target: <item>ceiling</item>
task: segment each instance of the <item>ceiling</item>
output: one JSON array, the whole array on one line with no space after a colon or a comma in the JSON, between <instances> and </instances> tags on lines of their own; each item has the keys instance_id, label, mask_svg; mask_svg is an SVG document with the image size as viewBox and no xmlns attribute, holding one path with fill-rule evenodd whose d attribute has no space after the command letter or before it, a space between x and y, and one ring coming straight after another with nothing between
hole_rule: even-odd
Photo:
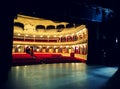
<instances>
[{"instance_id":1,"label":"ceiling","mask_svg":"<svg viewBox=\"0 0 120 89\"><path fill-rule=\"evenodd\" d=\"M93 7L93 6L97 6L100 7L98 6L105 8L109 8L115 11L115 13L119 14L120 10L120 6L118 2L115 1L117 0L42 0L44 1L36 0L18 0L17 3L16 7L17 13L25 15L29 15L30 16L43 18L57 21L67 21L71 22L70 21L78 19L75 17L74 19L74 15L71 19L70 14L70 12L74 13L74 11L77 15L77 12L83 12L79 10L82 8L80 7L79 6L81 5ZM82 18L83 17L79 17L77 18Z\"/></svg>"}]
</instances>

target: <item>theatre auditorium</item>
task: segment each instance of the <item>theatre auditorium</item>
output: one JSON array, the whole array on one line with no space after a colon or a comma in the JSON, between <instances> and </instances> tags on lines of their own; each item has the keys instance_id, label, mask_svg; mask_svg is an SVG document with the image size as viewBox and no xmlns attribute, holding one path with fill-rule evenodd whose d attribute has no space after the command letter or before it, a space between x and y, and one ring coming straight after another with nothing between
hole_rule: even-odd
<instances>
[{"instance_id":1,"label":"theatre auditorium","mask_svg":"<svg viewBox=\"0 0 120 89\"><path fill-rule=\"evenodd\" d=\"M0 17L0 89L120 89L120 55L120 28L119 30L120 22L120 7L119 3L115 0L59 0L54 1L48 0L41 1L39 0L20 0L8 1L4 0L4 1L0 3L0 12L1 10Z\"/></svg>"},{"instance_id":2,"label":"theatre auditorium","mask_svg":"<svg viewBox=\"0 0 120 89\"><path fill-rule=\"evenodd\" d=\"M75 24L71 24L67 22L59 22L41 18L37 18L29 16L19 15L17 15L17 19L14 19L14 27L13 46L12 50L13 58L13 65L17 63L18 64L24 63L25 64L29 64L29 60L30 62L30 64L44 62L46 63L50 63L69 62L79 62L86 61L87 59L87 48L88 34L87 30L86 25L82 24L77 25ZM29 52L27 52L27 48ZM32 56L31 54L32 52ZM32 62L33 60L33 63Z\"/></svg>"}]
</instances>

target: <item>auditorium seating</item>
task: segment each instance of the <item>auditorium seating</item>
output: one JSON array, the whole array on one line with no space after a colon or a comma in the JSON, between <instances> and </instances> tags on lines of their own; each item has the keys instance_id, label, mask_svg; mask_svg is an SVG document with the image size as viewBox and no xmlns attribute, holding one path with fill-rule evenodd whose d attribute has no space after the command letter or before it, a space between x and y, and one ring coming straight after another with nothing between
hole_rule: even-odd
<instances>
[{"instance_id":1,"label":"auditorium seating","mask_svg":"<svg viewBox=\"0 0 120 89\"><path fill-rule=\"evenodd\" d=\"M51 53L53 54L49 53L34 53L34 56L29 55L31 54L23 53L13 53L12 56L13 56L12 63L13 67L15 65L23 65L34 64L49 63L63 63L78 62L85 62L85 60L80 58L70 57L60 55L62 54L56 53Z\"/></svg>"}]
</instances>

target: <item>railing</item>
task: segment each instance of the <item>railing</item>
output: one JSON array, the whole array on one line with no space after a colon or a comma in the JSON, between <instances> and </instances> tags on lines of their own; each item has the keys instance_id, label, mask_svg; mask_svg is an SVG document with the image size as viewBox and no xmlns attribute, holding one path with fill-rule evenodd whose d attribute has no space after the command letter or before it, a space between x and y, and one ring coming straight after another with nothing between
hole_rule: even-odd
<instances>
[{"instance_id":1,"label":"railing","mask_svg":"<svg viewBox=\"0 0 120 89\"><path fill-rule=\"evenodd\" d=\"M75 45L85 43L87 43L87 37L86 39L76 40L78 41L66 42L35 42L31 41L33 42L29 41L13 41L13 44L17 44L26 45L30 45L28 44L33 45L40 45L49 46L47 45L52 46L62 46L71 45Z\"/></svg>"}]
</instances>

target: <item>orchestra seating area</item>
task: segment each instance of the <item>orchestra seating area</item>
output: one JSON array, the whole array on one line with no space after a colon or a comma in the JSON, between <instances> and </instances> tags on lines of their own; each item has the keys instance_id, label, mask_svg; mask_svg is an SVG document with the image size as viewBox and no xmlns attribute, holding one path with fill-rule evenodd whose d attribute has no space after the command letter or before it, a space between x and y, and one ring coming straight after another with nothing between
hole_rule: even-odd
<instances>
[{"instance_id":1,"label":"orchestra seating area","mask_svg":"<svg viewBox=\"0 0 120 89\"><path fill-rule=\"evenodd\" d=\"M13 53L12 56L13 56L12 63L13 66L18 65L24 65L35 64L50 63L63 63L78 62L85 62L85 60L81 58L71 57L66 56L62 56L62 55L58 53L59 54L54 53L50 54L52 53L35 53L34 56L29 55L31 54L25 53Z\"/></svg>"}]
</instances>

